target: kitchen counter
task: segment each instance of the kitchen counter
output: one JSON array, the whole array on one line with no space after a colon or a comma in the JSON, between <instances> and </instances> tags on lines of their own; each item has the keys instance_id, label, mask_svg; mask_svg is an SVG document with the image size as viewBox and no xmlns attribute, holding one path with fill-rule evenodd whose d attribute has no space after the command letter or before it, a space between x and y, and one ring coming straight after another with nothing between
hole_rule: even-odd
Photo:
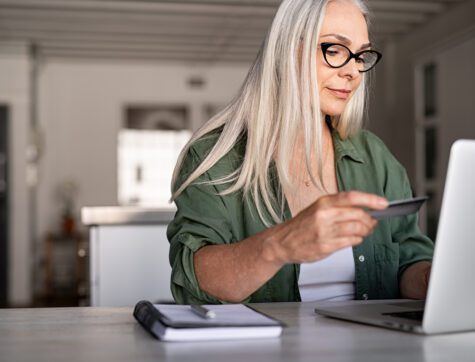
<instances>
[{"instance_id":1,"label":"kitchen counter","mask_svg":"<svg viewBox=\"0 0 475 362\"><path fill-rule=\"evenodd\" d=\"M83 207L81 214L83 224L88 226L97 225L113 225L136 224L168 224L174 217L176 209L129 207Z\"/></svg>"}]
</instances>

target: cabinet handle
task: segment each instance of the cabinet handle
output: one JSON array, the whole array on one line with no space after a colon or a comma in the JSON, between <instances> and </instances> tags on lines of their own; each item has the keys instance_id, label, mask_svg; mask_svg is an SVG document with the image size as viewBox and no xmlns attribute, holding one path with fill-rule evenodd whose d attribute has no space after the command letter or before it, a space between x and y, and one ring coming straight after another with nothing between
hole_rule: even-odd
<instances>
[{"instance_id":1,"label":"cabinet handle","mask_svg":"<svg viewBox=\"0 0 475 362\"><path fill-rule=\"evenodd\" d=\"M6 178L7 173L6 166L7 168L6 156L4 153L0 153L0 193L2 193L6 192L7 187L7 183Z\"/></svg>"}]
</instances>

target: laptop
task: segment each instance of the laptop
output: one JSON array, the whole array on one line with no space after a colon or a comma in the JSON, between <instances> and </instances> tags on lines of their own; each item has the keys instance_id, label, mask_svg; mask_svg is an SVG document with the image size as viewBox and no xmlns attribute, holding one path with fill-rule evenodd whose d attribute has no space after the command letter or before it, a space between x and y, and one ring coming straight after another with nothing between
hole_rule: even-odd
<instances>
[{"instance_id":1,"label":"laptop","mask_svg":"<svg viewBox=\"0 0 475 362\"><path fill-rule=\"evenodd\" d=\"M323 302L316 305L315 312L321 315L356 322L423 334L432 334L475 330L475 289L472 284L475 273L475 140L459 140L452 144L435 246L432 268L427 297L425 301L405 300L388 300L333 302Z\"/></svg>"}]
</instances>

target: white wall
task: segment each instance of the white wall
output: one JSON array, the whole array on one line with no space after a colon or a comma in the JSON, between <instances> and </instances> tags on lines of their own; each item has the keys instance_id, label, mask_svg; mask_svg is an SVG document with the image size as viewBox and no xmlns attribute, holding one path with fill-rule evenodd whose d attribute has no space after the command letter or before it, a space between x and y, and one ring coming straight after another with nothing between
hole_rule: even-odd
<instances>
[{"instance_id":1,"label":"white wall","mask_svg":"<svg viewBox=\"0 0 475 362\"><path fill-rule=\"evenodd\" d=\"M117 205L117 147L118 133L122 125L124 108L128 104L188 104L194 129L204 121L203 108L207 103L224 104L234 96L241 84L248 70L248 66L233 66L208 68L171 65L159 65L148 63L112 63L84 61L50 61L44 64L40 72L40 124L45 137L46 146L41 160L38 209L38 236L44 236L47 231L57 230L59 226L59 204L54 197L58 184L66 180L74 180L80 188L76 207L113 205ZM187 82L189 75L201 75L206 81L206 86L200 90L188 88Z\"/></svg>"},{"instance_id":2,"label":"white wall","mask_svg":"<svg viewBox=\"0 0 475 362\"><path fill-rule=\"evenodd\" d=\"M10 162L8 171L10 176L9 225L9 253L8 257L9 265L8 295L10 304L20 306L29 304L31 297L31 271L30 267L31 259L28 212L28 190L26 182L26 149L28 140L29 108L29 64L26 47L20 45L0 44L0 103L7 105L9 109L9 144ZM9 47L7 56L6 51L5 47Z\"/></svg>"}]
</instances>

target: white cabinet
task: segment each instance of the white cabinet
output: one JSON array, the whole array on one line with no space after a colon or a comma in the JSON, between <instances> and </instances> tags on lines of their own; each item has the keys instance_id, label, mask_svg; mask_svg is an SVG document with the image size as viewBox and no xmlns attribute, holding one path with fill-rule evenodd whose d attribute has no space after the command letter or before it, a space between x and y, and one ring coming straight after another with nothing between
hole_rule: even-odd
<instances>
[{"instance_id":1,"label":"white cabinet","mask_svg":"<svg viewBox=\"0 0 475 362\"><path fill-rule=\"evenodd\" d=\"M171 268L168 260L169 244L166 235L167 224L174 214L170 211L166 212L147 210L108 209L92 208L85 208L83 212L83 223L90 226L90 258L91 306L134 306L139 300L146 299L152 301L173 301L170 289L170 282ZM124 217L126 214L131 217Z\"/></svg>"}]
</instances>

